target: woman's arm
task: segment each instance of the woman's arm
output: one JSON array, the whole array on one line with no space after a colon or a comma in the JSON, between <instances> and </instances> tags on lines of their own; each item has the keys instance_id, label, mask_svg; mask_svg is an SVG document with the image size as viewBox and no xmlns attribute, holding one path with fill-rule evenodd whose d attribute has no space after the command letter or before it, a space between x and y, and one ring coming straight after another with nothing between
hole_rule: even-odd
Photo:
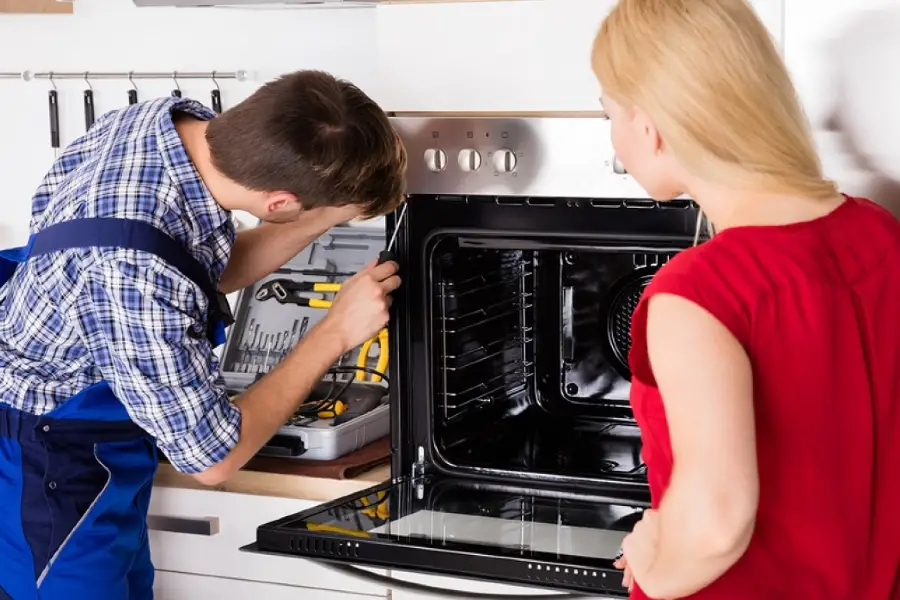
<instances>
[{"instance_id":1,"label":"woman's arm","mask_svg":"<svg viewBox=\"0 0 900 600\"><path fill-rule=\"evenodd\" d=\"M652 598L679 598L703 589L732 567L746 550L753 533L758 502L758 481L751 366L743 347L724 325L699 305L676 295L659 293L649 301L647 333L650 364L663 399L674 456L673 476L658 510L649 513L622 546L637 583Z\"/></svg>"}]
</instances>

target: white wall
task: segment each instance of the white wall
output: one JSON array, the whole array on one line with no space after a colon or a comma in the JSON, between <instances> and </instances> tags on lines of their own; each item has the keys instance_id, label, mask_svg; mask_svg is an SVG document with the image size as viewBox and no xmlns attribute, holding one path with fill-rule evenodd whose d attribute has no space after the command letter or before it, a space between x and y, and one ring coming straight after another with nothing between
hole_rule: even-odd
<instances>
[{"instance_id":1,"label":"white wall","mask_svg":"<svg viewBox=\"0 0 900 600\"><path fill-rule=\"evenodd\" d=\"M830 0L813 3L809 0L787 0L785 14L786 43L785 57L813 125L826 173L840 183L846 192L870 197L885 205L900 218L900 132L900 76L896 65L900 52L900 0Z\"/></svg>"},{"instance_id":2,"label":"white wall","mask_svg":"<svg viewBox=\"0 0 900 600\"><path fill-rule=\"evenodd\" d=\"M137 9L130 0L75 0L75 15L0 15L0 72L28 70L35 71L198 71L247 69L254 79L247 82L220 81L224 108L243 99L259 84L279 74L302 68L319 68L352 80L368 91L376 87L374 10L327 10ZM0 80L0 204L0 248L26 239L31 195L55 156L50 147L46 81L27 82ZM82 93L86 86L82 80L58 81L63 146L84 132ZM97 113L127 104L128 81L93 81ZM182 80L178 83L184 94L209 104L209 92L214 86L210 80ZM137 80L140 99L169 94L175 85L172 81Z\"/></svg>"},{"instance_id":3,"label":"white wall","mask_svg":"<svg viewBox=\"0 0 900 600\"><path fill-rule=\"evenodd\" d=\"M321 68L354 81L390 110L483 110L513 111L596 110L598 89L589 70L588 56L592 35L612 0L525 0L491 3L389 6L355 10L138 9L128 0L75 0L76 15L0 15L0 71L93 70L251 70L254 80L245 83L221 82L225 107L242 99L260 83L280 73L307 67ZM54 157L49 146L46 81L0 81L0 192L4 209L0 215L0 247L25 239L31 193ZM767 24L780 36L783 28L785 55L819 129L825 129L835 98L832 54L835 37L863 7L900 6L900 0L788 0L782 15L782 0L756 0L756 5ZM828 170L856 194L871 189L873 176L844 145L845 133L818 133ZM82 94L83 81L59 82L64 144L83 132ZM93 82L99 112L126 103L127 81ZM184 93L208 103L211 81L180 81ZM137 81L141 98L170 93L171 81ZM875 130L864 135L864 140L886 139ZM879 73L878 55L871 70Z\"/></svg>"}]
</instances>

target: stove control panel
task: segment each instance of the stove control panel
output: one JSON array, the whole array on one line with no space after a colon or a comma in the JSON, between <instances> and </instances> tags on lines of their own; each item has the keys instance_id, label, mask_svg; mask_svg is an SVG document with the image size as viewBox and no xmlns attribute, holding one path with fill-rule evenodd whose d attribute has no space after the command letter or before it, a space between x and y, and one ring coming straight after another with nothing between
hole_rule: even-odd
<instances>
[{"instance_id":1,"label":"stove control panel","mask_svg":"<svg viewBox=\"0 0 900 600\"><path fill-rule=\"evenodd\" d=\"M505 149L501 149L487 153L491 160L495 173L511 173L515 171L518 159L516 154L513 150ZM459 169L464 172L471 173L478 171L483 165L483 156L477 149L466 148L459 151L457 161ZM426 167L429 171L437 173L445 170L447 166L447 152L440 148L429 148L424 151L423 159Z\"/></svg>"},{"instance_id":2,"label":"stove control panel","mask_svg":"<svg viewBox=\"0 0 900 600\"><path fill-rule=\"evenodd\" d=\"M627 172L611 146L609 121L601 116L523 117L437 116L417 115L391 117L391 123L404 143L409 159L407 174L407 191L412 194L478 195L592 198L627 198L646 199L647 195Z\"/></svg>"}]
</instances>

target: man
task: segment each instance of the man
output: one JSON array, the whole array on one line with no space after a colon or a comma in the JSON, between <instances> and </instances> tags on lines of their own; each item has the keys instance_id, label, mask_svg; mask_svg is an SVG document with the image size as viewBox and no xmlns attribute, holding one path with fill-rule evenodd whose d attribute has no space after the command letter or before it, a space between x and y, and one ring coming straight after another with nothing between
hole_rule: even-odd
<instances>
[{"instance_id":1,"label":"man","mask_svg":"<svg viewBox=\"0 0 900 600\"><path fill-rule=\"evenodd\" d=\"M388 320L389 294L400 285L396 264L370 265L347 282L322 321L306 335L282 363L232 403L227 396L214 352L230 316L222 295L251 284L276 269L328 229L353 218L386 214L402 202L406 154L383 111L358 88L321 72L307 71L290 74L262 87L248 99L218 117L194 101L179 98L159 99L107 114L59 157L35 194L28 246L2 252L0 267L0 395L0 598L19 600L66 598L113 600L152 598L153 571L147 542L146 516L158 450L179 470L206 484L220 483L242 467L299 406L337 358L374 335ZM229 212L246 210L264 221L259 227L236 235Z\"/></svg>"}]
</instances>

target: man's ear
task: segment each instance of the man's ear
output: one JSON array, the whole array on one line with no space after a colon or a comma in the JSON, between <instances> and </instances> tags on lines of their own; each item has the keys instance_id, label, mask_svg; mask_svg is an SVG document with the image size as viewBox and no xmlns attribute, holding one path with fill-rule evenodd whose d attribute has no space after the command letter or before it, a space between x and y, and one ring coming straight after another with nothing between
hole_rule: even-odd
<instances>
[{"instance_id":1,"label":"man's ear","mask_svg":"<svg viewBox=\"0 0 900 600\"><path fill-rule=\"evenodd\" d=\"M280 211L284 209L293 207L293 205L300 205L299 199L293 193L282 191L277 192L271 192L267 194L266 203L266 213L271 214Z\"/></svg>"}]
</instances>

